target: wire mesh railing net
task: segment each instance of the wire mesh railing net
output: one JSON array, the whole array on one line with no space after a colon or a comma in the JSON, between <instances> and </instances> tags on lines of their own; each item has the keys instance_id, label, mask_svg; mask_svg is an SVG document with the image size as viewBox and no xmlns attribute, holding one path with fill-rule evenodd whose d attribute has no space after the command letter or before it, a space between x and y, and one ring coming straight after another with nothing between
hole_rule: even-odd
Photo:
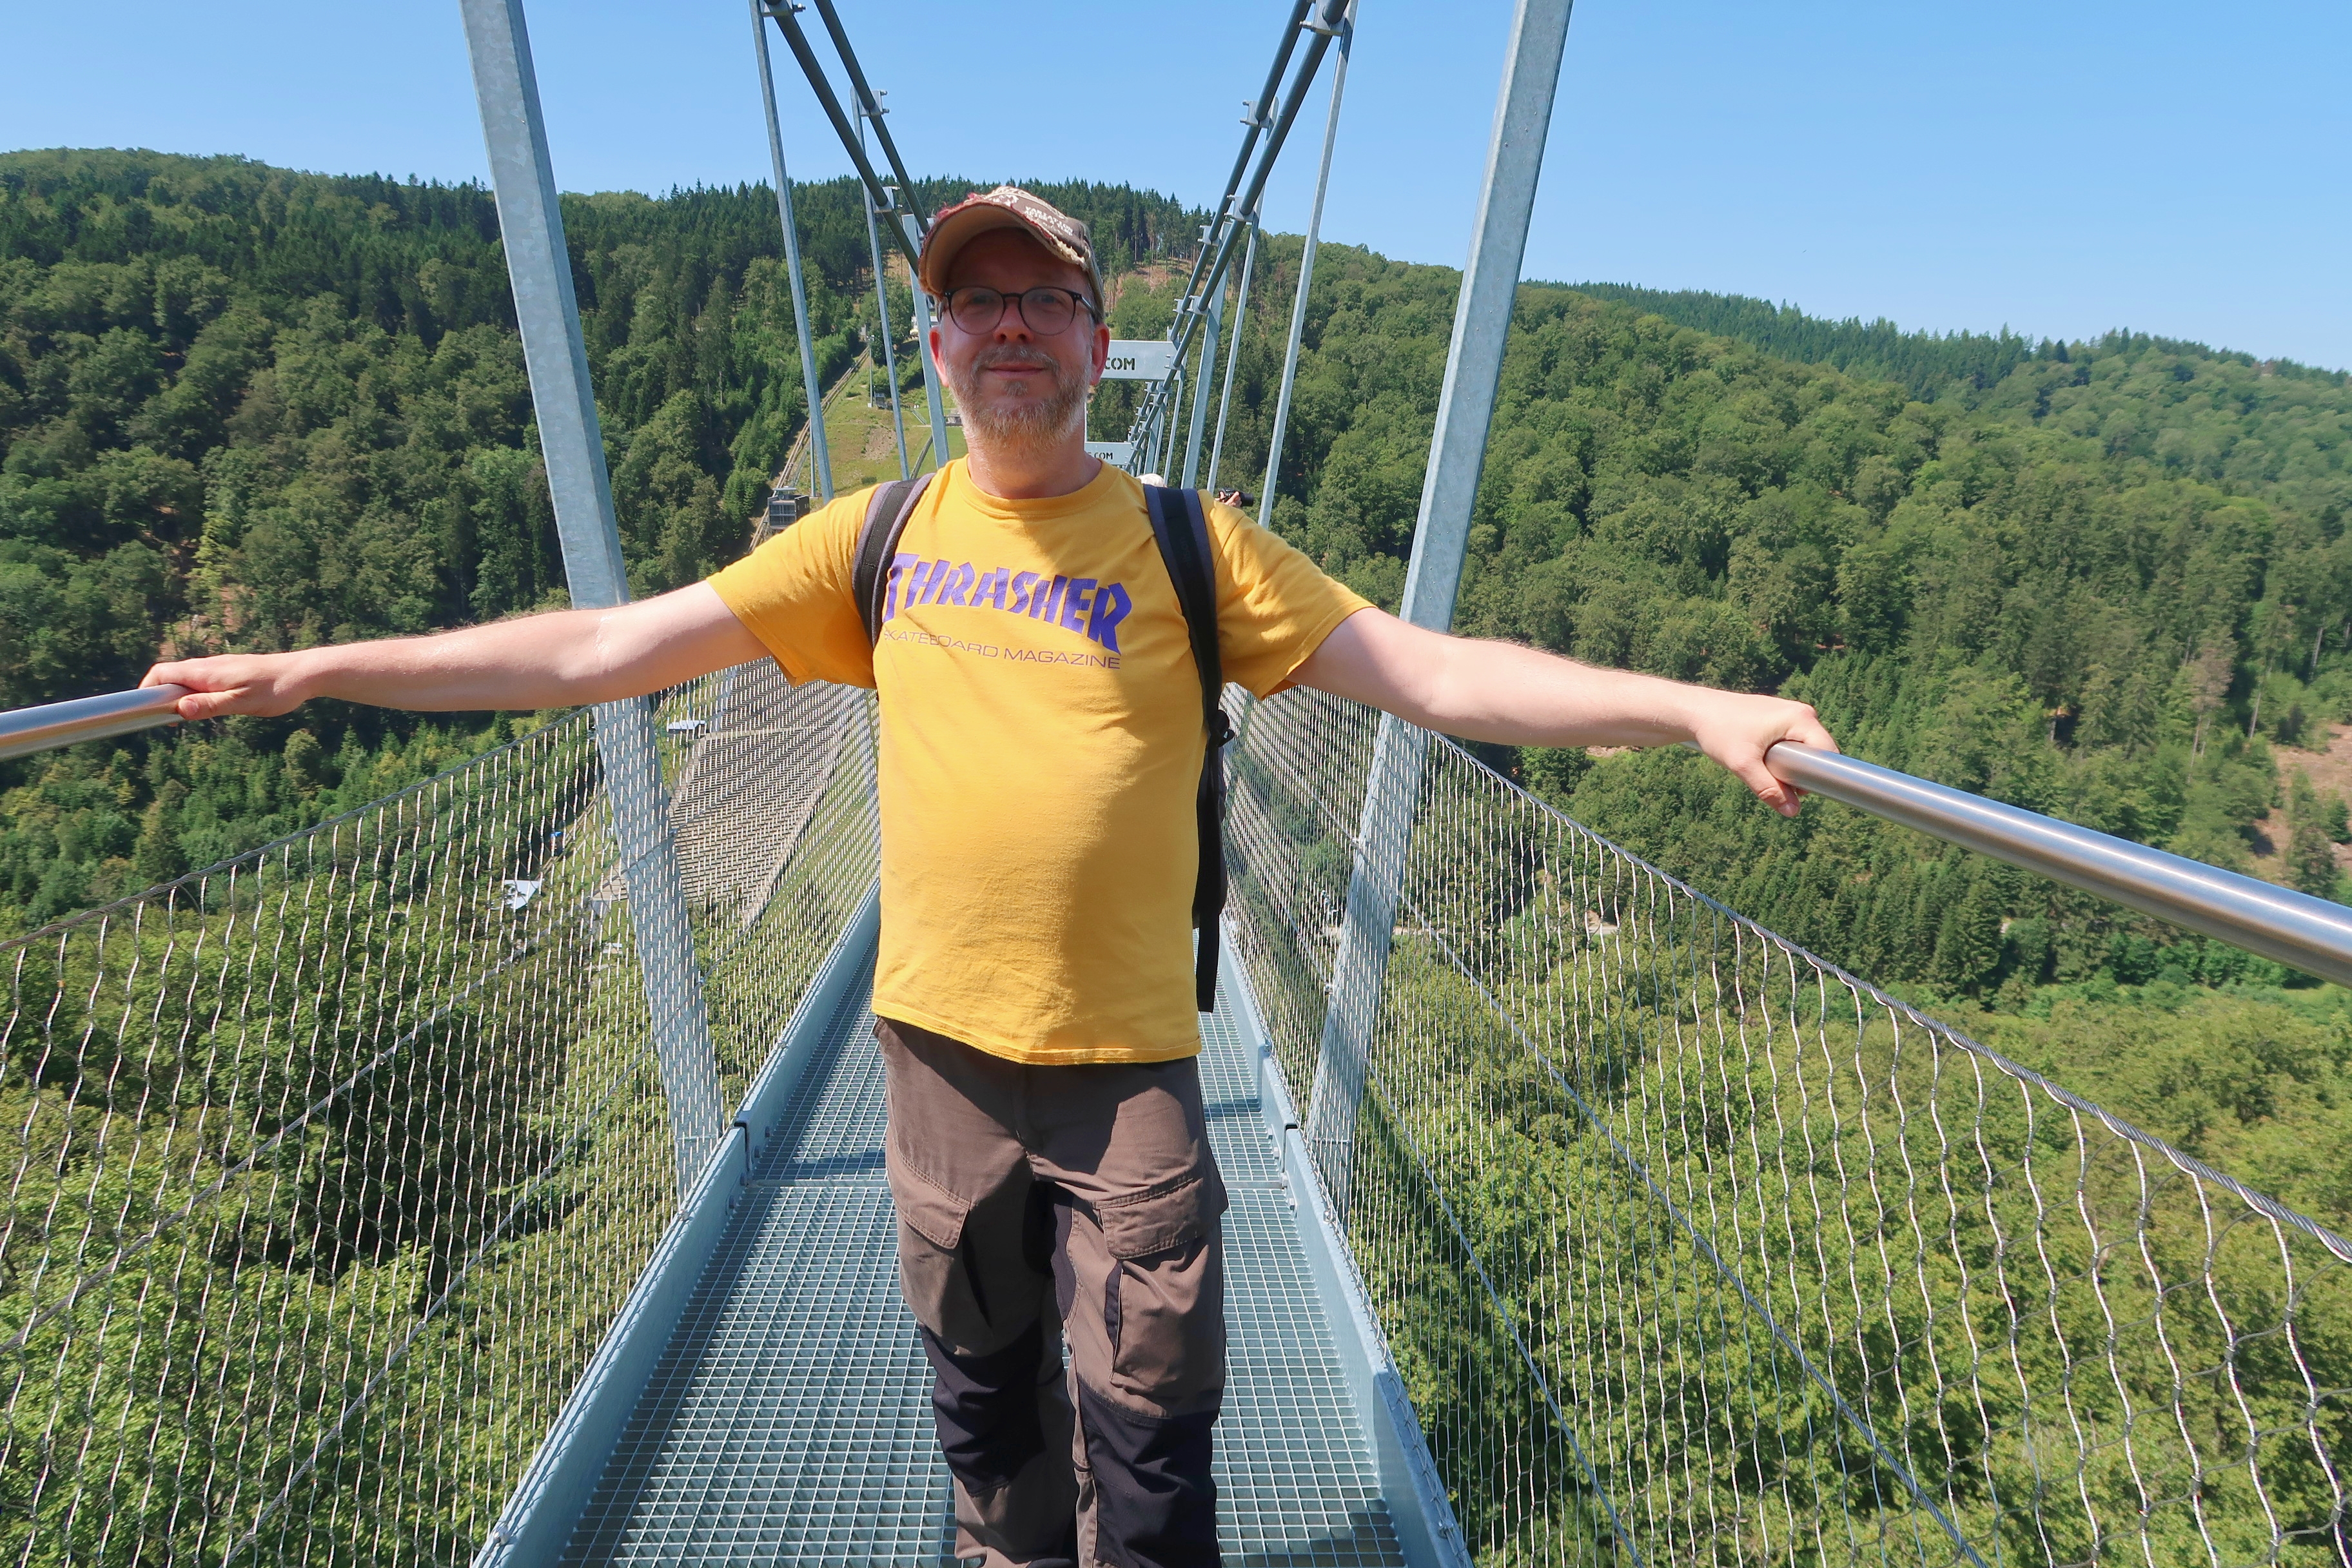
<instances>
[{"instance_id":1,"label":"wire mesh railing net","mask_svg":"<svg viewBox=\"0 0 2352 1568\"><path fill-rule=\"evenodd\" d=\"M355 814L0 946L8 987L0 1087L16 1146L0 1253L0 1366L8 1402L0 1447L0 1560L21 1563L462 1563L478 1543L677 1206L677 1173L590 715L581 712ZM875 873L868 700L841 688L788 689L774 669L745 666L667 694L655 713L721 1080L733 1102Z\"/></svg>"},{"instance_id":2,"label":"wire mesh railing net","mask_svg":"<svg viewBox=\"0 0 2352 1568\"><path fill-rule=\"evenodd\" d=\"M1473 1551L1485 1563L2341 1563L2352 1560L2343 1472L2352 1439L2352 1251L2336 1237L1738 918L1538 804L1447 742L1432 742L1422 780L1360 1111L1342 1147L1308 1145L1328 1189ZM1231 761L1235 936L1290 1084L1311 1084L1343 910L1375 714L1304 690L1252 706Z\"/></svg>"}]
</instances>

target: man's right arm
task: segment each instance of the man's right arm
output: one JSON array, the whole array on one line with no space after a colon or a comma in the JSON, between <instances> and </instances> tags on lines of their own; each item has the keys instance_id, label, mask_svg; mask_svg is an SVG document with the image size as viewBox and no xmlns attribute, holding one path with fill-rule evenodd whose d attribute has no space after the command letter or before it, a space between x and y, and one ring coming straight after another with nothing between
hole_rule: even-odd
<instances>
[{"instance_id":1,"label":"man's right arm","mask_svg":"<svg viewBox=\"0 0 2352 1568\"><path fill-rule=\"evenodd\" d=\"M180 684L191 689L177 706L184 720L234 714L278 715L316 696L412 710L524 710L589 704L642 695L730 666L761 658L768 652L706 582L615 608L548 613L431 636L331 646L272 655L237 655L158 663L141 684Z\"/></svg>"}]
</instances>

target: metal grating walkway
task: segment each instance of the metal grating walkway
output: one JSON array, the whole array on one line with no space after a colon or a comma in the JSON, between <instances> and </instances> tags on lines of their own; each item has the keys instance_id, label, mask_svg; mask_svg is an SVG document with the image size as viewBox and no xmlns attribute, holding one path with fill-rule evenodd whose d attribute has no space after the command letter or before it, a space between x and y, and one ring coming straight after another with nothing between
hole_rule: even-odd
<instances>
[{"instance_id":1,"label":"metal grating walkway","mask_svg":"<svg viewBox=\"0 0 2352 1568\"><path fill-rule=\"evenodd\" d=\"M893 1215L882 1169L883 1079L862 984L841 1007L793 1094L782 1125L727 1219L728 1227L598 1482L563 1557L566 1563L936 1564L952 1561L948 1477L932 1441L928 1367L897 1288ZM1204 1021L1203 1086L1212 1138L1233 1198L1226 1230L1231 1363L1227 1400L1218 1433L1221 1542L1227 1563L1267 1568L1404 1564L1311 1275L1278 1158L1260 1115L1252 1050L1224 1005Z\"/></svg>"}]
</instances>

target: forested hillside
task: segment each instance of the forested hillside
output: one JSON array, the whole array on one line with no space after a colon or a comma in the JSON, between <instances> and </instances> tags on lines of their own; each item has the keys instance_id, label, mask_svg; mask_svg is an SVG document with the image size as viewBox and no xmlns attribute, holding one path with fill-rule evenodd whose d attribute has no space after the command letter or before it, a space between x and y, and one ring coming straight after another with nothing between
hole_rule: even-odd
<instances>
[{"instance_id":1,"label":"forested hillside","mask_svg":"<svg viewBox=\"0 0 2352 1568\"><path fill-rule=\"evenodd\" d=\"M2343 533L2352 487L2352 389L2346 378L2129 334L2073 345L1939 338L1803 321L1810 351L1935 384L1932 403L1891 380L1769 353L1567 288L1523 288L1456 619L1463 631L1518 638L1599 662L1813 700L1852 749L1893 765L2231 867L2251 864L2252 829L2281 791L2273 742L2320 744L2352 700L2352 542ZM1732 905L1874 979L2021 1004L2044 983L2279 980L2278 970L1843 810L1818 806L1784 826L1687 752L1593 759L1580 752L1524 758L1529 785ZM1327 246L1319 268L1275 524L1368 594L1392 602L1401 590L1442 369L1455 275ZM2288 779L2289 868L2307 890L2333 895L2342 805ZM1270 327L1245 349L1227 480L1260 466L1279 347ZM1733 309L1726 324L1776 325Z\"/></svg>"},{"instance_id":2,"label":"forested hillside","mask_svg":"<svg viewBox=\"0 0 2352 1568\"><path fill-rule=\"evenodd\" d=\"M240 160L103 151L0 155L0 703L14 706L132 684L157 653L267 649L443 627L563 603L562 578L490 195L479 188L297 174ZM765 188L565 197L565 215L625 547L641 593L692 581L745 547L748 522L805 410L774 204ZM0 771L0 931L40 921L209 861L375 796L479 749L482 729L320 704L280 722L233 721L195 735L151 735ZM798 191L820 371L829 380L856 356L873 322L866 234L853 186L838 181ZM1192 235L1196 219L1172 200L1111 186L1040 186L1096 226L1108 261L1125 268ZM970 182L929 181L924 200L951 200Z\"/></svg>"},{"instance_id":3,"label":"forested hillside","mask_svg":"<svg viewBox=\"0 0 2352 1568\"><path fill-rule=\"evenodd\" d=\"M2226 865L2252 864L2254 822L2282 804L2285 875L2333 893L2341 804L2278 778L2273 742L2321 743L2352 702L2352 543L2344 539L2352 393L2346 377L2134 334L2069 345L1823 321L1738 298L1532 285L1523 289L1457 620L1463 628L1678 677L1806 696L1864 755ZM131 681L156 648L272 647L447 626L560 602L561 585L488 196L478 189L290 174L240 160L58 152L0 157L0 695L13 704ZM1591 758L1581 752L1523 758L1528 784L1732 904L1874 979L2021 1006L2049 984L2277 982L2276 970L1843 812L1817 807L1786 827L1686 754ZM752 188L565 198L624 538L640 590L688 581L731 553L803 411L771 196ZM345 709L19 765L0 818L0 920L38 920L364 799L477 743L477 731ZM1452 312L1454 273L1324 247L1274 524L1378 599L1400 591ZM1173 200L1119 188L1043 186L1096 225L1120 288L1114 328L1137 336L1163 327L1191 215ZM870 315L865 232L851 187L837 182L801 192L821 357L829 374L858 353ZM1297 240L1264 247L1220 482L1252 482L1261 469ZM1113 434L1130 387L1109 388L1096 426Z\"/></svg>"},{"instance_id":4,"label":"forested hillside","mask_svg":"<svg viewBox=\"0 0 2352 1568\"><path fill-rule=\"evenodd\" d=\"M1624 284L1584 283L1565 286L1592 297L1623 304L1698 331L1739 340L1776 356L1832 366L1870 378L1895 382L1924 402L1955 395L1964 399L1994 384L2027 361L2068 350L2068 345L2037 342L2002 329L1995 333L1907 331L1887 319L1829 321L1806 315L1797 308L1748 297L1695 290L1656 290ZM2108 345L2134 343L2190 357L2256 365L2251 354L2218 353L2200 342L2117 333ZM2335 374L2276 359L2258 367L2268 374L2336 380Z\"/></svg>"},{"instance_id":5,"label":"forested hillside","mask_svg":"<svg viewBox=\"0 0 2352 1568\"><path fill-rule=\"evenodd\" d=\"M2347 804L2280 762L2352 717L2352 378L2133 333L2068 344L1830 321L1737 297L1530 284L1520 293L1456 625L1662 675L1805 697L1863 756L2336 897ZM0 702L20 704L126 685L159 652L272 648L456 626L564 602L491 201L480 189L296 174L232 158L47 152L0 155ZM2352 1224L2352 996L1822 801L1785 823L1693 753L1483 749L1538 795L1720 900L2340 1230ZM130 1117L220 1112L281 1165L250 1165L270 1194L132 1308L203 1329L141 1394L173 1441L208 1412L206 1343L281 1372L341 1333L425 1321L425 1281L485 1234L457 1205L510 1187L413 1180L398 1126L446 1145L471 1081L434 1069L381 1074L330 1124L311 1112L352 1087L327 1035L253 1058L278 1105L233 1070L171 1077L99 1029L52 1056L94 973L58 961L24 987L26 1084L79 1074L96 1147L142 1148ZM771 193L746 188L564 198L632 585L659 591L730 559L805 412ZM0 766L0 936L193 868L384 794L536 721L524 713L436 721L320 703L287 719L157 731ZM1403 581L1459 277L1326 245L1271 521L1337 575L1392 604ZM1580 1279L1558 1200L1605 1143L1528 1116L1500 1140L1459 1107L1564 1105L1403 942L1393 984L1445 1024L1383 1045L1427 1057L1451 1098L1388 1148L1483 1161L1438 1249L1392 1279L1439 1329L1416 1399L1472 1391L1451 1420L1502 1425L1528 1342L1465 1336L1456 1244L1497 1237L1533 1278ZM2214 1429L2182 1439L2237 1468L2259 1411L2237 1379L2257 1372L2339 1426L2345 1314L2323 1291L2294 1298L2295 1336L2252 1331L2189 1377ZM1910 1233L1936 1270L2013 1246L1998 1234L2046 1145L2062 1163L2053 1206L2155 1214L2146 1169L2096 1171L1979 1097L1974 1159L2023 1161L1945 1235ZM1039 186L1094 225L1118 283L1112 324L1125 337L1164 330L1201 214L1129 188ZM799 192L820 358L831 378L870 346L866 235L851 186ZM1258 488L1300 241L1275 236L1261 249L1218 483ZM1961 1281L1957 1313L1885 1318L1895 1359L2000 1344L2020 1377L2076 1378L2007 1328L2013 1298ZM2028 1304L2061 1341L2118 1343L2101 1250L2073 1258L2018 1207L2050 1292ZM18 1194L26 1237L74 1213L144 1226L171 1176L87 1181L62 1153ZM1859 1116L1765 1092L1830 1159L1857 1132L1883 1162L1927 1124L1892 1058L1873 1057L1897 1095ZM170 1441L136 1450L129 1394L90 1447L141 1509L179 1509L182 1470ZM1726 1451L1845 1466L1796 1401L1723 1414ZM2129 1415L2109 1420L2100 1396L2064 1417L2099 1460L2114 1520L2142 1505ZM2201 1251L2215 1311L2243 1289L2275 1321L2273 1263L2220 1250L2210 1215L2158 1244ZM2183 1397L2171 1294L2130 1306L2167 1347L2112 1387L2146 1412ZM349 1250L284 1246L299 1167L324 1174ZM1466 1518L1512 1497L1572 1521L1578 1487L1501 1470L1459 1489ZM1929 1413L1902 1443L1994 1430L1985 1405L1946 1401L1941 1374L1889 1392ZM2334 1476L2287 1468L2300 1561L2326 1555ZM1666 1083L1609 1046L1573 1066L1603 1101ZM585 1186L531 1201L510 1256L595 1207ZM1871 1247L1904 1246L1874 1184L1839 1181ZM2260 1542L2281 1524L2198 1480L2193 1504ZM1528 947L1499 921L1533 994L1562 982L1567 948ZM581 1041L528 1008L512 1023L545 1063L575 1059ZM1620 997L1633 1036L1683 1015L1646 977ZM402 1037L442 1047L489 1010L461 997ZM40 1551L52 1504L18 1466L10 1515ZM235 1448L238 1484L272 1463L270 1439L213 1430L191 1441ZM524 1405L508 1428L449 1427L526 1456L541 1427ZM448 1525L394 1498L383 1539ZM1095 434L1119 435L1131 383L1098 398ZM1675 1257L1634 1234L1591 1279L1616 1289L1618 1256ZM1667 1331L1706 1354L1706 1321L1675 1308ZM349 1356L299 1396L324 1399L366 1367ZM2030 1442L2000 1461L2040 1488L2044 1456ZM152 1016L199 1018L207 980ZM566 956L565 984L627 984ZM19 1268L8 1288L34 1300L58 1277ZM32 1339L57 1384L82 1368ZM440 1412L442 1370L406 1363ZM467 1325L445 1342L467 1359L487 1344ZM102 1332L71 1348L104 1366ZM1436 1209L1401 1228L1439 1237ZM552 1139L538 1110L507 1120Z\"/></svg>"}]
</instances>

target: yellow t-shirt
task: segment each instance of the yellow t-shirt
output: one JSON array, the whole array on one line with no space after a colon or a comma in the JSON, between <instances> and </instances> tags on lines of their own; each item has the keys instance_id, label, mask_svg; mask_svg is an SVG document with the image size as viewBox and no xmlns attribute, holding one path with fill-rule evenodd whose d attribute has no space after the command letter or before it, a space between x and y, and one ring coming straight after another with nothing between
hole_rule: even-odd
<instances>
[{"instance_id":1,"label":"yellow t-shirt","mask_svg":"<svg viewBox=\"0 0 2352 1568\"><path fill-rule=\"evenodd\" d=\"M982 492L959 459L940 472L910 517L892 564L881 641L869 648L852 589L855 547L872 491L838 498L709 581L794 681L822 679L876 688L880 695L881 928L874 1009L1021 1063L1151 1062L1197 1053L1190 910L1199 861L1194 797L1205 750L1199 679L1181 612L1134 478L1108 466L1078 492L1040 500L1005 500ZM1337 625L1368 603L1325 575L1305 556L1232 508L1206 507L1216 564L1219 638L1224 677L1264 697L1278 689Z\"/></svg>"}]
</instances>

